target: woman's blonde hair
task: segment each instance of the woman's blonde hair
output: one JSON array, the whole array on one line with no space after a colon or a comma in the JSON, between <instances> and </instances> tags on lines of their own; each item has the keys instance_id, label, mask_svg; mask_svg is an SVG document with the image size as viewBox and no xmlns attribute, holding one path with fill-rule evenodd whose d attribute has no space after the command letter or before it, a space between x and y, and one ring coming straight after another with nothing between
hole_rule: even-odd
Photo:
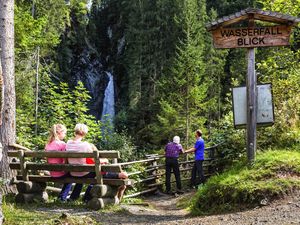
<instances>
[{"instance_id":1,"label":"woman's blonde hair","mask_svg":"<svg viewBox=\"0 0 300 225\"><path fill-rule=\"evenodd\" d=\"M64 125L60 124L54 124L51 128L49 134L48 143L50 143L55 140L59 140L58 133L62 132L63 131L67 131L66 127Z\"/></svg>"},{"instance_id":2,"label":"woman's blonde hair","mask_svg":"<svg viewBox=\"0 0 300 225\"><path fill-rule=\"evenodd\" d=\"M84 136L88 133L88 127L84 124L76 124L75 129L75 135L79 135Z\"/></svg>"}]
</instances>

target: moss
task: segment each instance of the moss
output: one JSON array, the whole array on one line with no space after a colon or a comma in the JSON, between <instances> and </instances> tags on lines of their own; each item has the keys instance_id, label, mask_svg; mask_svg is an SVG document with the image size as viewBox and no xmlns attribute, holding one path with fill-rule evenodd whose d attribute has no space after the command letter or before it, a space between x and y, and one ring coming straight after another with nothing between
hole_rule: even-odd
<instances>
[{"instance_id":1,"label":"moss","mask_svg":"<svg viewBox=\"0 0 300 225\"><path fill-rule=\"evenodd\" d=\"M257 156L255 164L249 168L245 160L241 162L236 163L232 168L221 174L211 177L205 185L200 188L194 197L190 205L191 213L195 215L199 215L224 212L256 206L264 199L273 200L271 199L277 198L296 189L300 189L300 151L282 150L269 150L264 152L260 152Z\"/></svg>"}]
</instances>

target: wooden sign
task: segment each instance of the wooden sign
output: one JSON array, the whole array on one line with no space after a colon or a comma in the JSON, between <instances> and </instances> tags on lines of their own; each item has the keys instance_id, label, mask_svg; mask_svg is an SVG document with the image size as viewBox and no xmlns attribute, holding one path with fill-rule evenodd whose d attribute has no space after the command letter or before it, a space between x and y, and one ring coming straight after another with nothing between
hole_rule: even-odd
<instances>
[{"instance_id":1,"label":"wooden sign","mask_svg":"<svg viewBox=\"0 0 300 225\"><path fill-rule=\"evenodd\" d=\"M213 39L215 48L252 48L256 47L277 46L282 46L289 45L289 41L291 32L291 26L270 26L268 27L252 27L230 28L225 28L219 27L215 30L212 31Z\"/></svg>"}]
</instances>

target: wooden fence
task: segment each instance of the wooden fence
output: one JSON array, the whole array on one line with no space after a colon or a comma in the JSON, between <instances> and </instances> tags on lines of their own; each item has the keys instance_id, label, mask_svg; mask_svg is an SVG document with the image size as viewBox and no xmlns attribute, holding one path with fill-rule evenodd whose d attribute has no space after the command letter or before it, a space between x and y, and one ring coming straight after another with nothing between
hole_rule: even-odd
<instances>
[{"instance_id":1,"label":"wooden fence","mask_svg":"<svg viewBox=\"0 0 300 225\"><path fill-rule=\"evenodd\" d=\"M157 191L162 189L165 184L165 157L162 155L154 154L150 155L146 155L146 159L139 160L135 161L118 163L119 152L113 151L99 151L99 158L107 158L109 154L115 154L112 158L112 165L103 165L102 168L111 167L119 167L128 172L129 179L134 180L134 186L128 191L130 194L125 195L124 198L130 198ZM205 159L203 165L204 171L204 175L208 177L214 174L218 167L218 160L216 152L220 145L216 145L205 149ZM194 160L186 160L186 155L184 154L179 157L179 161L181 176L181 180L184 181L190 180L191 171L193 166ZM23 149L27 157L50 157L55 153L49 152L34 152L19 145L15 145L9 146L15 149ZM13 169L23 169L19 167L22 164L20 159L19 163L10 162L10 167ZM34 167L35 163L26 162L27 169L41 169ZM62 152L54 156L66 157L66 153L69 158L70 157L69 153ZM18 157L17 152L10 152L9 157ZM194 154L189 154L190 158L194 158ZM86 157L92 157L92 155L86 155ZM49 165L49 169L52 166L57 166L55 165ZM80 169L78 165L76 170ZM65 167L72 165L64 165ZM172 184L175 180L171 181ZM80 167L86 167L86 165Z\"/></svg>"},{"instance_id":2,"label":"wooden fence","mask_svg":"<svg viewBox=\"0 0 300 225\"><path fill-rule=\"evenodd\" d=\"M165 158L163 155L154 154L150 155L146 155L146 159L135 161L119 163L124 170L128 171L129 178L134 180L136 188L131 193L124 196L124 198L129 198L139 196L148 193L152 193L158 190L161 190L165 183ZM219 146L218 144L213 146L205 149L205 159L203 164L204 174L206 178L212 175L216 172L217 163L216 152ZM190 180L191 171L195 160L186 160L186 156L184 153L179 159L180 171L181 175L186 175L181 177L182 182ZM194 158L194 154L189 154L190 156ZM171 180L171 183L175 182L175 180ZM140 165L141 170L138 169ZM174 178L173 176L170 177Z\"/></svg>"}]
</instances>

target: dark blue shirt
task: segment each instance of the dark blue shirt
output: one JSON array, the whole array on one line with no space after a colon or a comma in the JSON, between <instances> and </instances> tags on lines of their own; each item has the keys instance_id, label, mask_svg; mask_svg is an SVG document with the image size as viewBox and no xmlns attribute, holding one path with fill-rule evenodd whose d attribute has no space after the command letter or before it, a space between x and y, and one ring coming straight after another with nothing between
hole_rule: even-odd
<instances>
[{"instance_id":1,"label":"dark blue shirt","mask_svg":"<svg viewBox=\"0 0 300 225\"><path fill-rule=\"evenodd\" d=\"M196 149L195 152L195 160L204 160L204 151L205 147L204 140L201 138L197 139L197 140L194 147Z\"/></svg>"}]
</instances>

